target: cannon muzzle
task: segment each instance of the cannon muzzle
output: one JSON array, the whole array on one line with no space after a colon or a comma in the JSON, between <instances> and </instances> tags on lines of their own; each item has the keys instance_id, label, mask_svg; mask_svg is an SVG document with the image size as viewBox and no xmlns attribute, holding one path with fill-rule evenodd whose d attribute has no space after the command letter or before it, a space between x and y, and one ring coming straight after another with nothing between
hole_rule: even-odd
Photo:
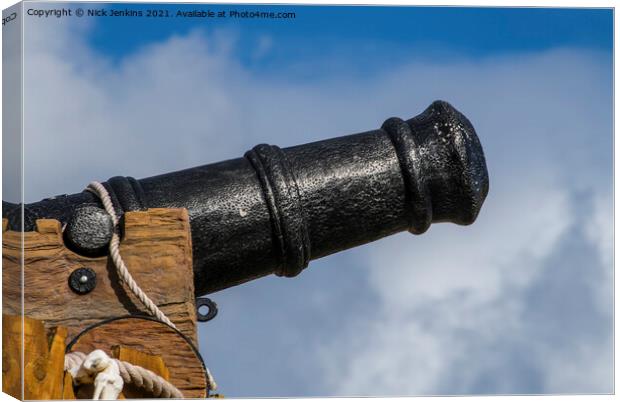
<instances>
[{"instance_id":1,"label":"cannon muzzle","mask_svg":"<svg viewBox=\"0 0 620 402\"><path fill-rule=\"evenodd\" d=\"M203 295L273 273L289 277L296 276L313 260L405 230L415 234L422 234L434 222L451 222L462 225L474 223L488 191L488 178L484 155L474 129L468 119L446 102L436 101L421 114L407 121L396 118L389 118L380 129L282 149L276 146L260 144L240 158L138 180L127 177L113 177L104 184L110 193L119 216L125 212L150 208L186 208L190 214L195 290L197 295ZM64 235L68 247L85 255L105 253L106 237L110 230L106 214L99 213L101 205L97 197L88 191L77 194L58 196L24 206L24 231L33 230L36 218L54 218L66 225ZM9 227L21 228L21 207L3 202L3 216L9 219Z\"/></svg>"}]
</instances>

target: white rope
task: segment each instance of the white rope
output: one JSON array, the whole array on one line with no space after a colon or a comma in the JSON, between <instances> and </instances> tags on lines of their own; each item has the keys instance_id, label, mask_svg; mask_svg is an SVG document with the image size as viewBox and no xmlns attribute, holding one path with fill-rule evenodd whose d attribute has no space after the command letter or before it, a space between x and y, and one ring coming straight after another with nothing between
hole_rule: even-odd
<instances>
[{"instance_id":1,"label":"white rope","mask_svg":"<svg viewBox=\"0 0 620 402\"><path fill-rule=\"evenodd\" d=\"M135 281L128 270L120 254L120 240L117 229L118 223L118 218L114 209L112 201L106 188L100 182L94 181L88 185L87 190L95 194L100 198L105 210L112 218L114 229L112 238L109 244L110 255L117 270L118 274L122 281L126 283L130 289L138 299L142 302L149 312L159 320L178 330L178 329L144 292ZM205 367L206 372L207 386L209 390L213 390L217 389L217 385L208 368Z\"/></svg>"},{"instance_id":2,"label":"white rope","mask_svg":"<svg viewBox=\"0 0 620 402\"><path fill-rule=\"evenodd\" d=\"M135 296L141 301L149 312L159 320L176 329L178 329L144 292L135 281L128 270L120 254L120 241L117 230L118 218L114 209L112 201L106 188L100 182L92 181L86 189L96 194L100 198L107 213L111 216L114 227L114 231L109 246L110 255L113 261L121 280L126 283Z\"/></svg>"},{"instance_id":3,"label":"white rope","mask_svg":"<svg viewBox=\"0 0 620 402\"><path fill-rule=\"evenodd\" d=\"M157 374L147 369L117 359L113 359L118 365L121 377L125 384L133 384L137 387L144 389L152 394L155 398L167 398L182 399L183 395L181 391L172 384ZM65 355L65 363L64 370L70 372L81 365L87 356L83 352L73 352Z\"/></svg>"}]
</instances>

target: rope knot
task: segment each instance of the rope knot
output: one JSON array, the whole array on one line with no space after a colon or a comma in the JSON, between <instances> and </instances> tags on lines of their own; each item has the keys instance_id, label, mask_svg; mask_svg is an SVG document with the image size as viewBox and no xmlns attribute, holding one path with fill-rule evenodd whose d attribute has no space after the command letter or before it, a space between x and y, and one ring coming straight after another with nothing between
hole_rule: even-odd
<instances>
[{"instance_id":1,"label":"rope knot","mask_svg":"<svg viewBox=\"0 0 620 402\"><path fill-rule=\"evenodd\" d=\"M132 384L137 387L145 390L157 398L167 398L182 399L183 395L179 389L163 378L150 370L116 359L110 358L104 351L97 349L87 355L81 352L73 352L65 355L65 370L71 374L75 385L86 384L94 384L95 388L93 399L117 399L125 384Z\"/></svg>"}]
</instances>

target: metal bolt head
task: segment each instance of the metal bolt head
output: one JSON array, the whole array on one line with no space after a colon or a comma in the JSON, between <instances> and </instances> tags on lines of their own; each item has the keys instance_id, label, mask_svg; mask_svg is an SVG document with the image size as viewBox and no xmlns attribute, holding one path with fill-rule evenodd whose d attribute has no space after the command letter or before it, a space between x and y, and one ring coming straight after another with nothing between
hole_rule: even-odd
<instances>
[{"instance_id":1,"label":"metal bolt head","mask_svg":"<svg viewBox=\"0 0 620 402\"><path fill-rule=\"evenodd\" d=\"M92 291L96 286L96 275L95 271L87 267L75 269L70 275L68 280L70 288L76 293L81 295L86 294Z\"/></svg>"}]
</instances>

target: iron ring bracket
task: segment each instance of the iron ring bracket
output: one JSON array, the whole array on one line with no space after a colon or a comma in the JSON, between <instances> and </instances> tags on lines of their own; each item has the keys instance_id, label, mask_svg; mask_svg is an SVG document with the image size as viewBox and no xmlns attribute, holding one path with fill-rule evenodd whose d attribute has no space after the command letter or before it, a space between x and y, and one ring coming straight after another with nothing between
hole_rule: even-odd
<instances>
[{"instance_id":1,"label":"iron ring bracket","mask_svg":"<svg viewBox=\"0 0 620 402\"><path fill-rule=\"evenodd\" d=\"M209 298L205 297L196 299L196 306L197 320L200 322L206 322L212 320L218 313L217 304ZM203 305L208 307L208 312L205 314L201 313L200 309Z\"/></svg>"}]
</instances>

